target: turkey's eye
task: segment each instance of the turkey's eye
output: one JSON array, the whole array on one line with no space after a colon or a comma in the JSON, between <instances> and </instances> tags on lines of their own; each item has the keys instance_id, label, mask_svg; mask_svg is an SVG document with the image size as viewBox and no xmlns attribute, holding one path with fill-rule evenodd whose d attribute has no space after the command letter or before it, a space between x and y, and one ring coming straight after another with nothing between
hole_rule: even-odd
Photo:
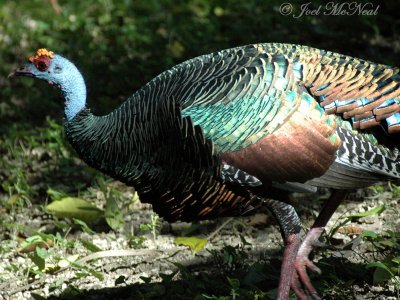
<instances>
[{"instance_id":1,"label":"turkey's eye","mask_svg":"<svg viewBox=\"0 0 400 300\"><path fill-rule=\"evenodd\" d=\"M42 72L46 71L49 67L51 63L51 59L49 57L45 56L39 56L41 57L34 58L32 62L34 62L33 63L37 69L38 70Z\"/></svg>"},{"instance_id":2,"label":"turkey's eye","mask_svg":"<svg viewBox=\"0 0 400 300\"><path fill-rule=\"evenodd\" d=\"M44 61L40 61L37 63L37 67L39 71L45 71L47 69L47 65Z\"/></svg>"}]
</instances>

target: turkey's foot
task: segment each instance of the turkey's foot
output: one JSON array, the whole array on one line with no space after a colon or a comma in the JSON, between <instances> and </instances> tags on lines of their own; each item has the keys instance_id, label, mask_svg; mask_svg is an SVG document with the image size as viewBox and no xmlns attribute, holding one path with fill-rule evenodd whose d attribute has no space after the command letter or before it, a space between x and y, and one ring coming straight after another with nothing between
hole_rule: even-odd
<instances>
[{"instance_id":1,"label":"turkey's foot","mask_svg":"<svg viewBox=\"0 0 400 300\"><path fill-rule=\"evenodd\" d=\"M300 233L296 234L290 234L286 239L285 244L286 244L283 256L278 292L276 298L278 300L284 300L288 299L291 279L297 273L295 268L298 250L301 243Z\"/></svg>"},{"instance_id":2,"label":"turkey's foot","mask_svg":"<svg viewBox=\"0 0 400 300\"><path fill-rule=\"evenodd\" d=\"M281 231L281 233L285 241L285 248L281 268L281 272L278 289L276 297L277 300L287 300L289 296L291 279L294 275L296 271L295 266L298 251L301 244L300 232L301 228L301 224L296 212L292 206L284 202L271 199L262 199L263 202L276 218L279 224Z\"/></svg>"},{"instance_id":3,"label":"turkey's foot","mask_svg":"<svg viewBox=\"0 0 400 300\"><path fill-rule=\"evenodd\" d=\"M307 273L307 268L312 271L320 274L321 270L308 258L311 251L319 245L318 240L332 215L345 197L347 192L343 190L334 190L329 198L325 203L315 222L302 243L296 257L295 266L295 271L291 281L291 287L295 292L296 294L301 300L306 299L321 299L313 286Z\"/></svg>"},{"instance_id":4,"label":"turkey's foot","mask_svg":"<svg viewBox=\"0 0 400 300\"><path fill-rule=\"evenodd\" d=\"M309 231L300 247L296 257L295 266L295 272L293 275L291 282L291 287L300 300L312 298L313 299L320 299L317 292L313 286L309 277L307 273L307 269L308 269L316 273L321 274L321 270L309 259L309 255L313 249L313 248L317 246L316 242L322 233L325 228L313 228Z\"/></svg>"}]
</instances>

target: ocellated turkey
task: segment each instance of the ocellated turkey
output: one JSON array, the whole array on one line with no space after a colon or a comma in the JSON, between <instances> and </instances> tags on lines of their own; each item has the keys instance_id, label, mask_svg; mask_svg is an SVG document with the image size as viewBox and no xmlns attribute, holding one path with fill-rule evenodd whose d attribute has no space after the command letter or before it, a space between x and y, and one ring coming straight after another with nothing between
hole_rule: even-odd
<instances>
[{"instance_id":1,"label":"ocellated turkey","mask_svg":"<svg viewBox=\"0 0 400 300\"><path fill-rule=\"evenodd\" d=\"M160 74L136 92L118 108L104 116L94 116L86 105L86 89L83 77L75 66L65 58L43 48L12 74L38 78L60 87L65 98L65 129L69 141L81 158L91 166L135 188L143 202L151 203L154 210L168 221L209 219L221 216L235 216L249 213L262 206L268 207L276 217L286 244L277 298L287 300L290 286L302 300L309 296L318 297L306 273L306 267L318 272L318 268L308 259L314 241L318 239L329 219L349 189L364 187L380 181L400 180L400 78L399 69L305 46L272 43L248 45L201 56L184 62ZM300 222L292 206L271 195L268 191L279 189L288 191L315 192L320 187L331 188L333 192L302 244L300 237Z\"/></svg>"}]
</instances>

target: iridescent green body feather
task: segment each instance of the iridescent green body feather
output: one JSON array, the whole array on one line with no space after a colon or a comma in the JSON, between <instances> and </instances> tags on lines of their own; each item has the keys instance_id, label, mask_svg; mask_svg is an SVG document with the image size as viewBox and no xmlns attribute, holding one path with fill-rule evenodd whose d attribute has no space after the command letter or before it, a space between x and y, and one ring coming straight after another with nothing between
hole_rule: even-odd
<instances>
[{"instance_id":1,"label":"iridescent green body feather","mask_svg":"<svg viewBox=\"0 0 400 300\"><path fill-rule=\"evenodd\" d=\"M237 200L233 206L219 206L217 186L225 186L226 174L220 169L226 163L256 177L266 186L274 182L282 184L300 182L307 191L319 186L338 188L342 185L346 188L364 186L386 177L398 178L400 170L396 151L383 148L373 133L363 133L353 127L355 119L344 120L342 115L358 109L354 105L359 97L356 92L365 97L364 85L372 93L382 90L376 99L393 95L393 108L398 103L397 90L384 88L388 85L398 87L398 74L391 68L308 47L282 44L258 44L221 51L189 60L161 74L142 88L110 115L98 118L94 125L78 123L79 116L66 124L68 137L79 153L93 166L138 188L145 186L143 198L153 203L165 193L174 199L172 205L158 201L160 214L180 219L195 218L225 211L239 207L243 211L247 200ZM209 145L207 152L201 152L198 142L189 137L194 130L201 130L204 142ZM190 201L201 203L206 198L213 204L206 214L200 204L196 213ZM338 114L321 104L333 95L340 97L332 102L337 110L343 110ZM201 192L189 183L197 180L204 178L205 189ZM364 160L365 153L371 150L377 154L368 161ZM356 100L350 108L342 103L351 97ZM198 158L208 156L207 170ZM383 126L397 128L395 123L387 123L382 119ZM227 190L237 194L236 187L229 184ZM359 170L365 173L365 180L359 180ZM214 197L205 197L206 191L214 191ZM191 152L186 151L190 139L193 144ZM179 153L179 160L171 160L175 153ZM186 206L179 202L183 198L193 199L184 202ZM398 112L394 112L389 118L397 118ZM92 142L86 146L86 135ZM180 140L179 136L187 136L187 140ZM192 124L185 128L181 128L182 124ZM359 77L363 84L353 80ZM345 132L349 132L352 138L348 138ZM168 143L175 143L176 147L171 147ZM359 72L366 74L362 79ZM378 80L372 74L378 74ZM341 90L334 89L339 85Z\"/></svg>"}]
</instances>

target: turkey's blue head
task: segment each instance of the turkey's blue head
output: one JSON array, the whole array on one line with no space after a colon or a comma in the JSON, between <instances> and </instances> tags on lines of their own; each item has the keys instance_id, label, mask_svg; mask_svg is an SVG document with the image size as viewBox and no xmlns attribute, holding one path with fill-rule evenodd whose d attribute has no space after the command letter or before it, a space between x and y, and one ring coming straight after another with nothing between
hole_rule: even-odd
<instances>
[{"instance_id":1,"label":"turkey's blue head","mask_svg":"<svg viewBox=\"0 0 400 300\"><path fill-rule=\"evenodd\" d=\"M66 101L65 114L68 120L70 120L85 107L86 99L86 88L83 77L75 66L75 65L65 58L46 49L39 49L35 56L30 57L27 62L10 74L10 75L21 76L25 76L37 78L46 81L50 84L60 87L64 95Z\"/></svg>"}]
</instances>

